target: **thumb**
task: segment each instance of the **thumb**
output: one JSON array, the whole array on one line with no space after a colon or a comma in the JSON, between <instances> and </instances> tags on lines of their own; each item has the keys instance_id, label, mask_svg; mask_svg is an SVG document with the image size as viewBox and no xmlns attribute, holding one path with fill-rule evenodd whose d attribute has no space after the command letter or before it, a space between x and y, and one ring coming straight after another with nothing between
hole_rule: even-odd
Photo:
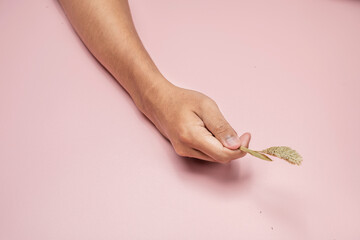
<instances>
[{"instance_id":1,"label":"thumb","mask_svg":"<svg viewBox=\"0 0 360 240\"><path fill-rule=\"evenodd\" d=\"M221 142L223 146L228 148L231 149L238 149L242 143L237 133L236 132L230 125L223 116L218 107L216 106L217 107L210 110L209 108L205 115L203 113L201 117L207 129Z\"/></svg>"}]
</instances>

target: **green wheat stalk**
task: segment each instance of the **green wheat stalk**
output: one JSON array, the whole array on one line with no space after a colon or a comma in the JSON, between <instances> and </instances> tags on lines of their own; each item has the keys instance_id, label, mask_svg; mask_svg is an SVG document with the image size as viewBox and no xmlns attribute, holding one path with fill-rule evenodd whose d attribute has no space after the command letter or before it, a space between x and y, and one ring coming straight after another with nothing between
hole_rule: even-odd
<instances>
[{"instance_id":1,"label":"green wheat stalk","mask_svg":"<svg viewBox=\"0 0 360 240\"><path fill-rule=\"evenodd\" d=\"M294 150L289 147L284 146L272 147L266 149L261 151L255 151L247 148L241 145L240 150L248 153L254 156L267 161L273 161L272 159L265 155L266 154L280 158L287 161L288 162L295 165L300 165L302 161L302 158L300 154L299 154Z\"/></svg>"}]
</instances>

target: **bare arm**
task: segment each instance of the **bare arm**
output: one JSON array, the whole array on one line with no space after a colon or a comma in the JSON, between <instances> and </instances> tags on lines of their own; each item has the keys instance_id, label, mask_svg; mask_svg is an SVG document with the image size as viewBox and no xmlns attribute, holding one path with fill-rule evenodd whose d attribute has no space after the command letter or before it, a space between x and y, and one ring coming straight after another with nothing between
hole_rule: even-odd
<instances>
[{"instance_id":1,"label":"bare arm","mask_svg":"<svg viewBox=\"0 0 360 240\"><path fill-rule=\"evenodd\" d=\"M250 134L246 133L239 138L237 134L223 117L215 102L208 97L198 92L177 87L169 82L159 71L142 44L133 24L127 0L59 0L68 18L82 40L92 53L127 91L134 101L136 105L154 124L163 135L169 139L178 154L182 156L193 157L210 161L227 162L246 155L238 149L240 145L248 146L250 139Z\"/></svg>"},{"instance_id":2,"label":"bare arm","mask_svg":"<svg viewBox=\"0 0 360 240\"><path fill-rule=\"evenodd\" d=\"M132 21L128 4L128 1L122 0L60 0L61 3L70 21L82 40L95 57L102 63L128 92L135 102L138 107L143 108L142 99L143 91L150 89L157 84L170 84L164 78L159 71L144 48L137 34Z\"/></svg>"}]
</instances>

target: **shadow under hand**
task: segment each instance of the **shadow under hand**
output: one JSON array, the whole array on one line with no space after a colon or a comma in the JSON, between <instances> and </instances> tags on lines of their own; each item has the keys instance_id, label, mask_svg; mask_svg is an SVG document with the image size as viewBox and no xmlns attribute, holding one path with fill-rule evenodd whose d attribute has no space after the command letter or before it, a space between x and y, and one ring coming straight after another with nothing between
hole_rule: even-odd
<instances>
[{"instance_id":1,"label":"shadow under hand","mask_svg":"<svg viewBox=\"0 0 360 240\"><path fill-rule=\"evenodd\" d=\"M252 173L249 165L242 162L244 159L233 160L231 163L225 164L210 162L193 158L180 157L175 154L174 155L179 169L177 171L183 180L190 181L191 187L196 186L223 194L239 194L243 192L251 186Z\"/></svg>"},{"instance_id":2,"label":"shadow under hand","mask_svg":"<svg viewBox=\"0 0 360 240\"><path fill-rule=\"evenodd\" d=\"M184 169L193 174L200 174L219 182L226 183L236 182L241 179L246 180L250 178L249 172L246 173L246 175L240 173L239 169L240 165L239 162L234 162L227 164L222 164L200 160L195 158L189 158L186 157L178 159L180 160L184 168Z\"/></svg>"}]
</instances>

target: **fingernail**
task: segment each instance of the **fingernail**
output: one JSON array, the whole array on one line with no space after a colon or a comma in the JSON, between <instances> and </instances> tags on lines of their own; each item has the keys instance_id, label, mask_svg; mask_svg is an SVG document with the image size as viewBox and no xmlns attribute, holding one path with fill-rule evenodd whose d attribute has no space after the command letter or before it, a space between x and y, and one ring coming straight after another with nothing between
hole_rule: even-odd
<instances>
[{"instance_id":1,"label":"fingernail","mask_svg":"<svg viewBox=\"0 0 360 240\"><path fill-rule=\"evenodd\" d=\"M238 137L234 136L231 136L225 139L225 140L227 144L229 147L233 147L233 146L235 147L239 145L240 143L240 141Z\"/></svg>"}]
</instances>

